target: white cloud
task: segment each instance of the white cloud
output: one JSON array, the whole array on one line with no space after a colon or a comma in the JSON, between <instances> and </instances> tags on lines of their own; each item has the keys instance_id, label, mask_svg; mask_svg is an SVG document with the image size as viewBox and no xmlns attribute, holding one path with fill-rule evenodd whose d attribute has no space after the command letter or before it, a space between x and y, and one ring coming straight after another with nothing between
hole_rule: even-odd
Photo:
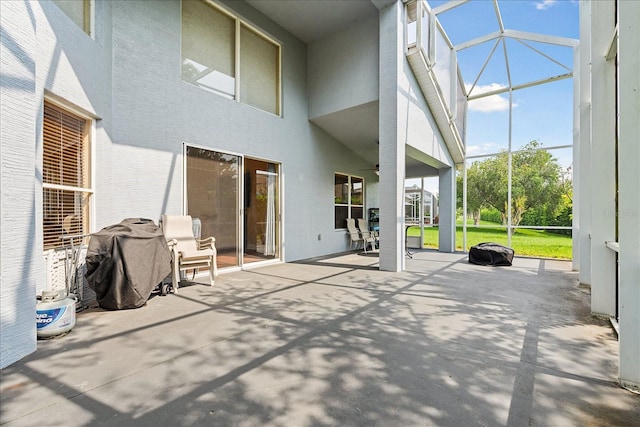
<instances>
[{"instance_id":1,"label":"white cloud","mask_svg":"<svg viewBox=\"0 0 640 427\"><path fill-rule=\"evenodd\" d=\"M507 97L503 95L493 95L487 97L476 99L469 102L468 107L470 111L475 111L487 113L503 111L508 111L509 107L509 101ZM507 86L497 83L493 83L488 85L479 85L474 88L473 95L475 95L493 91L505 88ZM470 90L470 84L466 83L467 90ZM517 107L516 102L512 106Z\"/></svg>"},{"instance_id":2,"label":"white cloud","mask_svg":"<svg viewBox=\"0 0 640 427\"><path fill-rule=\"evenodd\" d=\"M467 156L473 156L487 154L494 154L505 148L494 142L487 142L480 145L470 145L466 147L466 152Z\"/></svg>"},{"instance_id":3,"label":"white cloud","mask_svg":"<svg viewBox=\"0 0 640 427\"><path fill-rule=\"evenodd\" d=\"M543 1L535 2L534 4L537 10L545 10L555 5L557 1L558 0L541 0Z\"/></svg>"}]
</instances>

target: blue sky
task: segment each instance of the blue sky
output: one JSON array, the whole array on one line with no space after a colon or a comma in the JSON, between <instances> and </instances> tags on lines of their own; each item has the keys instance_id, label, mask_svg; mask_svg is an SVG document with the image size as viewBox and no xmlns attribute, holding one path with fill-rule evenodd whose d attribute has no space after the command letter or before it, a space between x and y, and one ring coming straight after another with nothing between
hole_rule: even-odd
<instances>
[{"instance_id":1,"label":"blue sky","mask_svg":"<svg viewBox=\"0 0 640 427\"><path fill-rule=\"evenodd\" d=\"M513 92L513 114L512 147L516 150L535 138L545 147L571 144L573 136L573 79L567 79ZM579 39L578 2L573 0L498 0L505 29ZM535 42L523 43L507 38L506 46L512 83L516 85L566 73L573 68L573 49ZM467 156L495 153L508 147L508 94L484 98L470 102L467 126ZM473 94L508 86L508 78L503 44L499 44L480 77L478 75L496 41L491 41L459 52L458 61L465 84L469 88L476 82ZM499 30L493 3L489 0L473 0L438 16L450 40L456 45ZM551 150L565 168L571 165L571 149ZM428 3L434 8L448 1L432 0ZM437 191L437 180L429 180L428 188Z\"/></svg>"}]
</instances>

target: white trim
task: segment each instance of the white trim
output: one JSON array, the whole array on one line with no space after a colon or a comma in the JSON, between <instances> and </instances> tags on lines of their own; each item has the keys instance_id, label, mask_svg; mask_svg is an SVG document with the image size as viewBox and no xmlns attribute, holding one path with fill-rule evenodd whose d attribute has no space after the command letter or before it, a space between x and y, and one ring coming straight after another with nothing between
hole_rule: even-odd
<instances>
[{"instance_id":1,"label":"white trim","mask_svg":"<svg viewBox=\"0 0 640 427\"><path fill-rule=\"evenodd\" d=\"M73 191L75 192L80 191L89 193L93 193L93 189L86 187L76 187L72 186L55 184L45 183L43 181L43 188L58 190L67 191Z\"/></svg>"},{"instance_id":2,"label":"white trim","mask_svg":"<svg viewBox=\"0 0 640 427\"><path fill-rule=\"evenodd\" d=\"M94 113L68 101L64 98L46 89L44 90L43 99L45 101L51 103L62 109L67 111L72 114L79 116L84 119L89 120L101 120L101 117Z\"/></svg>"},{"instance_id":3,"label":"white trim","mask_svg":"<svg viewBox=\"0 0 640 427\"><path fill-rule=\"evenodd\" d=\"M234 51L234 67L235 71L234 88L235 91L233 99L241 104L240 83L241 74L240 61L240 47L241 27L241 23L239 19L235 18L235 28Z\"/></svg>"},{"instance_id":4,"label":"white trim","mask_svg":"<svg viewBox=\"0 0 640 427\"><path fill-rule=\"evenodd\" d=\"M95 0L89 0L89 35L95 42L96 36L96 32L95 25L96 21L95 4Z\"/></svg>"},{"instance_id":5,"label":"white trim","mask_svg":"<svg viewBox=\"0 0 640 427\"><path fill-rule=\"evenodd\" d=\"M92 233L96 228L96 195L95 191L97 174L96 173L96 169L97 137L97 119L91 119L91 123L89 131L90 133L89 137L90 149L90 178L91 196L89 204L89 233Z\"/></svg>"},{"instance_id":6,"label":"white trim","mask_svg":"<svg viewBox=\"0 0 640 427\"><path fill-rule=\"evenodd\" d=\"M611 42L609 48L605 57L607 61L614 59L616 57L618 50L618 24L616 24L613 34L611 38Z\"/></svg>"},{"instance_id":7,"label":"white trim","mask_svg":"<svg viewBox=\"0 0 640 427\"><path fill-rule=\"evenodd\" d=\"M255 170L256 174L260 175L271 176L278 176L278 173L265 171L259 170Z\"/></svg>"}]
</instances>

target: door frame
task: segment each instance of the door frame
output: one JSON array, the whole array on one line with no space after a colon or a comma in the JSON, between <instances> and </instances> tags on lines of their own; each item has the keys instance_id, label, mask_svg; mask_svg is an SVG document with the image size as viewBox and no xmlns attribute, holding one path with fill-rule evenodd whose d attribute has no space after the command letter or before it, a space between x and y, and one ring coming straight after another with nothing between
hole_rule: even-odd
<instances>
[{"instance_id":1,"label":"door frame","mask_svg":"<svg viewBox=\"0 0 640 427\"><path fill-rule=\"evenodd\" d=\"M283 190L284 186L283 167L282 163L278 161L255 156L247 155L227 150L209 147L201 145L184 142L182 144L183 169L182 178L182 197L181 210L183 215L187 215L187 148L192 148L221 153L227 155L236 156L239 158L238 197L237 202L238 213L237 248L238 265L230 267L225 267L219 270L225 272L247 270L271 264L281 263L285 260L284 251L284 194ZM244 248L245 233L244 229L245 213L244 201L245 199L245 158L261 162L272 163L276 165L277 180L276 189L278 195L278 199L276 207L277 211L276 219L277 225L276 237L277 241L277 249L278 256L273 259L269 259L247 263L244 262Z\"/></svg>"}]
</instances>

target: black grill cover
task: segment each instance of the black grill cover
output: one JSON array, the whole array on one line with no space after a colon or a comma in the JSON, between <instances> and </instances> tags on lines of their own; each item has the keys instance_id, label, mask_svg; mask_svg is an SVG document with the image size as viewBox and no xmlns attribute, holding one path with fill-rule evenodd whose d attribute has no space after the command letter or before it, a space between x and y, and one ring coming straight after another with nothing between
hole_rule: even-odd
<instances>
[{"instance_id":1,"label":"black grill cover","mask_svg":"<svg viewBox=\"0 0 640 427\"><path fill-rule=\"evenodd\" d=\"M489 242L484 243L481 243L470 248L469 255L469 263L480 265L507 266L511 266L514 255L514 249L495 243Z\"/></svg>"},{"instance_id":2,"label":"black grill cover","mask_svg":"<svg viewBox=\"0 0 640 427\"><path fill-rule=\"evenodd\" d=\"M154 288L171 273L171 254L161 229L151 219L135 218L128 218L117 224L106 227L91 235L86 257L86 276L89 286L95 291L99 307L112 310L138 308L145 304Z\"/></svg>"}]
</instances>

